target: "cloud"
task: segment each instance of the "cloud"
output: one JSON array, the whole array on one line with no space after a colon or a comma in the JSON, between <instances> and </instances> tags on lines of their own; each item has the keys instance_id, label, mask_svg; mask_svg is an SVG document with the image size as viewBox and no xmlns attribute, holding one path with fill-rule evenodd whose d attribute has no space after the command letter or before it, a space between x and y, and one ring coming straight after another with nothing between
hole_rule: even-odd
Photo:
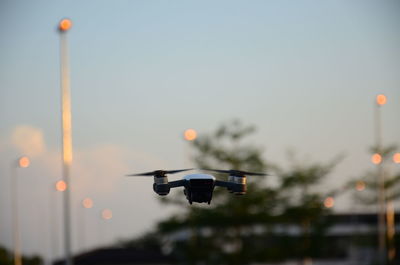
<instances>
[{"instance_id":1,"label":"cloud","mask_svg":"<svg viewBox=\"0 0 400 265\"><path fill-rule=\"evenodd\" d=\"M154 154L128 148L120 145L109 143L99 143L92 146L73 146L74 153L71 171L70 183L71 187L72 227L78 227L82 198L89 197L94 200L94 207L87 215L87 245L94 246L105 242L99 242L98 236L99 210L106 208L111 208L115 214L113 221L116 225L112 228L112 238L126 236L149 228L150 224L165 214L166 209L160 206L152 190L152 178L140 178L134 179L125 177L125 174L153 170L159 168L168 168L168 162L161 159ZM14 128L9 136L0 141L6 148L0 150L0 159L5 162L9 157L13 157L15 150L32 157L31 166L27 169L20 171L21 182L19 186L21 207L21 228L24 232L24 251L28 253L36 253L44 250L36 244L38 234L44 235L50 225L50 216L54 215L56 231L61 230L61 209L50 210L49 205L61 207L61 194L54 189L54 183L62 178L61 161L61 155L59 149L51 146L46 146L42 130L28 125L19 125ZM0 243L12 247L11 219L7 217L10 210L9 193L2 196L0 211L0 230L9 231ZM0 178L1 195L6 192L9 186L9 177ZM0 173L5 177L8 173L5 167L0 168ZM36 229L29 229L34 225ZM128 212L127 209L136 209Z\"/></svg>"},{"instance_id":2,"label":"cloud","mask_svg":"<svg viewBox=\"0 0 400 265\"><path fill-rule=\"evenodd\" d=\"M72 179L71 180L75 190L79 192L89 191L101 193L106 192L108 193L113 192L117 189L119 185L125 181L125 174L131 173L131 171L142 170L147 170L165 166L166 163L151 155L141 152L136 152L114 144L101 144L93 147L81 149L75 148L74 153L74 159L72 165Z\"/></svg>"},{"instance_id":3,"label":"cloud","mask_svg":"<svg viewBox=\"0 0 400 265\"><path fill-rule=\"evenodd\" d=\"M33 157L39 156L45 152L46 148L45 144L42 130L28 125L19 125L13 129L11 136L11 141L14 146L23 154Z\"/></svg>"}]
</instances>

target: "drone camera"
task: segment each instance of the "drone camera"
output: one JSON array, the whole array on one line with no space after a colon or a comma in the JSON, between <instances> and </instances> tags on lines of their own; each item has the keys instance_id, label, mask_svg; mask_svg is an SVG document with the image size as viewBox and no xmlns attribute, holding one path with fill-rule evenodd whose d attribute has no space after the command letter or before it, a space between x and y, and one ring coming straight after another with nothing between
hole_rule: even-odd
<instances>
[{"instance_id":1,"label":"drone camera","mask_svg":"<svg viewBox=\"0 0 400 265\"><path fill-rule=\"evenodd\" d=\"M198 202L200 203L205 202L209 203L211 200L214 187L214 180L210 179L191 179L189 182L190 188L190 192L187 194L189 198L188 197L189 201Z\"/></svg>"}]
</instances>

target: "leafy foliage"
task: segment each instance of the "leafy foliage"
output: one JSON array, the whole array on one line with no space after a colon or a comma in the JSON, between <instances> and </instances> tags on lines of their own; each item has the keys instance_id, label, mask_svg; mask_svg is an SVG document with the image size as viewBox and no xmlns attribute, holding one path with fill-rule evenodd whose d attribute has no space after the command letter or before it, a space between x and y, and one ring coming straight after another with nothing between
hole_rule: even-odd
<instances>
[{"instance_id":1,"label":"leafy foliage","mask_svg":"<svg viewBox=\"0 0 400 265\"><path fill-rule=\"evenodd\" d=\"M386 213L386 218L391 218L388 216L394 216L394 208L389 207L389 204L393 206L393 202L400 200L400 173L399 171L392 173L391 167L395 166L392 160L392 156L398 148L395 144L382 147L374 146L370 148L370 154L379 154L381 157L381 161L377 164L375 169L367 171L361 176L355 180L350 181L347 186L349 190L355 187L354 198L355 200L365 206L373 206L382 205ZM395 235L389 236L389 232L386 235L386 246L389 259L387 264L398 264L392 259L395 257L390 255L390 253L396 253L399 240ZM368 244L377 246L376 237L375 240L364 241L363 239L356 243L362 245ZM391 226L393 230L395 226L394 221L391 225L386 219L385 230L389 230ZM379 193L383 195L383 204L380 204L379 197ZM384 182L381 182L383 177Z\"/></svg>"},{"instance_id":2,"label":"leafy foliage","mask_svg":"<svg viewBox=\"0 0 400 265\"><path fill-rule=\"evenodd\" d=\"M163 203L180 203L185 206L181 212L159 223L158 228L159 232L169 239L169 248L172 254L183 264L246 264L263 261L283 260L287 258L301 258L318 256L325 251L322 236L328 225L324 217L329 211L323 204L323 200L331 191L322 191L316 188L331 171L338 162L337 158L328 164L315 164L309 165L295 164L286 171L271 163L264 161L261 148L244 141L256 130L251 126L244 126L237 120L219 127L214 133L202 136L193 142L193 147L196 152L194 160L199 168L212 168L235 169L258 172L276 172L278 177L271 180L271 176L266 177L248 177L248 193L243 196L237 196L220 189L215 189L212 204L206 206L195 204L190 206L180 198L164 199ZM216 174L217 178L226 177Z\"/></svg>"},{"instance_id":3,"label":"leafy foliage","mask_svg":"<svg viewBox=\"0 0 400 265\"><path fill-rule=\"evenodd\" d=\"M153 250L159 252L163 251L162 250L162 243L157 233L155 232L151 232L143 235L139 237L134 239L121 241L117 244L119 247L128 248L132 248L140 250L144 249L145 250Z\"/></svg>"}]
</instances>

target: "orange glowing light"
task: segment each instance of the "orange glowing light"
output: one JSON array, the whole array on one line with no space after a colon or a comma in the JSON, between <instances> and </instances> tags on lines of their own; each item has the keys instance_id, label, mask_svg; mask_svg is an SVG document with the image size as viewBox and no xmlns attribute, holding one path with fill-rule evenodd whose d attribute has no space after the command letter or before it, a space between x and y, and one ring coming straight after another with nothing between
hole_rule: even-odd
<instances>
[{"instance_id":1,"label":"orange glowing light","mask_svg":"<svg viewBox=\"0 0 400 265\"><path fill-rule=\"evenodd\" d=\"M355 187L357 191L362 191L364 190L366 186L364 181L357 181L356 186L357 187Z\"/></svg>"},{"instance_id":2,"label":"orange glowing light","mask_svg":"<svg viewBox=\"0 0 400 265\"><path fill-rule=\"evenodd\" d=\"M109 209L104 209L102 212L102 217L103 219L108 220L112 219L113 215L112 216L112 211Z\"/></svg>"},{"instance_id":3,"label":"orange glowing light","mask_svg":"<svg viewBox=\"0 0 400 265\"><path fill-rule=\"evenodd\" d=\"M376 164L380 164L382 161L382 156L380 154L376 153L372 155L371 159L372 163Z\"/></svg>"},{"instance_id":4,"label":"orange glowing light","mask_svg":"<svg viewBox=\"0 0 400 265\"><path fill-rule=\"evenodd\" d=\"M187 129L186 131L185 129L184 135L184 139L188 141L192 141L196 139L197 137L197 132L193 129Z\"/></svg>"},{"instance_id":5,"label":"orange glowing light","mask_svg":"<svg viewBox=\"0 0 400 265\"><path fill-rule=\"evenodd\" d=\"M335 202L334 203L334 198L332 197L327 197L324 201L324 206L327 208L331 208L333 207Z\"/></svg>"},{"instance_id":6,"label":"orange glowing light","mask_svg":"<svg viewBox=\"0 0 400 265\"><path fill-rule=\"evenodd\" d=\"M93 207L93 200L90 198L85 198L82 202L83 207L88 209Z\"/></svg>"},{"instance_id":7,"label":"orange glowing light","mask_svg":"<svg viewBox=\"0 0 400 265\"><path fill-rule=\"evenodd\" d=\"M56 185L56 190L59 191L63 192L67 189L67 185L65 181L61 180L57 182Z\"/></svg>"},{"instance_id":8,"label":"orange glowing light","mask_svg":"<svg viewBox=\"0 0 400 265\"><path fill-rule=\"evenodd\" d=\"M386 104L387 100L386 96L382 94L379 94L378 96L377 94L376 101L378 105L382 105Z\"/></svg>"},{"instance_id":9,"label":"orange glowing light","mask_svg":"<svg viewBox=\"0 0 400 265\"><path fill-rule=\"evenodd\" d=\"M59 24L59 30L64 32L68 30L72 27L72 21L69 19L62 19Z\"/></svg>"},{"instance_id":10,"label":"orange glowing light","mask_svg":"<svg viewBox=\"0 0 400 265\"><path fill-rule=\"evenodd\" d=\"M18 163L19 167L23 168L27 168L30 164L30 161L28 157L24 156L20 158L19 157Z\"/></svg>"},{"instance_id":11,"label":"orange glowing light","mask_svg":"<svg viewBox=\"0 0 400 265\"><path fill-rule=\"evenodd\" d=\"M400 162L400 153L395 153L393 156L393 161L397 164L399 164Z\"/></svg>"}]
</instances>

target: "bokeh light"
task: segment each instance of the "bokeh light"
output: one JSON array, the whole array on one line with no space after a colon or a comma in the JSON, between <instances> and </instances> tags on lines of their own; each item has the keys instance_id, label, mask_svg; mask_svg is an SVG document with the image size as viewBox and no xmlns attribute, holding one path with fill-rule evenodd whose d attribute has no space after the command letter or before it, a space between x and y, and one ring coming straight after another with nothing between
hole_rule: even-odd
<instances>
[{"instance_id":1,"label":"bokeh light","mask_svg":"<svg viewBox=\"0 0 400 265\"><path fill-rule=\"evenodd\" d=\"M382 105L386 104L387 100L386 96L382 94L379 94L378 96L377 94L376 101L378 105Z\"/></svg>"},{"instance_id":2,"label":"bokeh light","mask_svg":"<svg viewBox=\"0 0 400 265\"><path fill-rule=\"evenodd\" d=\"M108 220L112 219L113 215L111 210L109 209L105 209L103 210L101 215L104 220Z\"/></svg>"},{"instance_id":3,"label":"bokeh light","mask_svg":"<svg viewBox=\"0 0 400 265\"><path fill-rule=\"evenodd\" d=\"M57 182L55 186L56 186L56 190L59 191L63 192L64 191L67 189L67 185L65 181L61 180Z\"/></svg>"},{"instance_id":4,"label":"bokeh light","mask_svg":"<svg viewBox=\"0 0 400 265\"><path fill-rule=\"evenodd\" d=\"M327 197L324 201L324 206L327 208L331 208L333 207L335 202L334 203L334 198L332 197Z\"/></svg>"},{"instance_id":5,"label":"bokeh light","mask_svg":"<svg viewBox=\"0 0 400 265\"><path fill-rule=\"evenodd\" d=\"M380 164L382 161L382 156L380 154L376 153L374 154L373 154L371 158L371 162L375 164Z\"/></svg>"},{"instance_id":6,"label":"bokeh light","mask_svg":"<svg viewBox=\"0 0 400 265\"><path fill-rule=\"evenodd\" d=\"M60 31L68 31L72 26L72 21L69 19L62 19L59 24L59 27Z\"/></svg>"},{"instance_id":7,"label":"bokeh light","mask_svg":"<svg viewBox=\"0 0 400 265\"><path fill-rule=\"evenodd\" d=\"M186 131L185 129L184 135L184 139L188 141L192 141L196 139L197 137L197 132L193 129L187 129Z\"/></svg>"},{"instance_id":8,"label":"bokeh light","mask_svg":"<svg viewBox=\"0 0 400 265\"><path fill-rule=\"evenodd\" d=\"M393 161L397 164L399 164L400 162L400 153L395 153L393 156Z\"/></svg>"},{"instance_id":9,"label":"bokeh light","mask_svg":"<svg viewBox=\"0 0 400 265\"><path fill-rule=\"evenodd\" d=\"M18 163L19 167L23 168L27 168L30 164L30 161L28 157L24 156L20 158L19 157Z\"/></svg>"},{"instance_id":10,"label":"bokeh light","mask_svg":"<svg viewBox=\"0 0 400 265\"><path fill-rule=\"evenodd\" d=\"M93 200L90 198L87 198L83 199L82 203L83 207L88 209L93 207Z\"/></svg>"},{"instance_id":11,"label":"bokeh light","mask_svg":"<svg viewBox=\"0 0 400 265\"><path fill-rule=\"evenodd\" d=\"M365 190L365 188L366 186L364 181L357 181L356 184L355 188L357 191L361 191Z\"/></svg>"}]
</instances>

